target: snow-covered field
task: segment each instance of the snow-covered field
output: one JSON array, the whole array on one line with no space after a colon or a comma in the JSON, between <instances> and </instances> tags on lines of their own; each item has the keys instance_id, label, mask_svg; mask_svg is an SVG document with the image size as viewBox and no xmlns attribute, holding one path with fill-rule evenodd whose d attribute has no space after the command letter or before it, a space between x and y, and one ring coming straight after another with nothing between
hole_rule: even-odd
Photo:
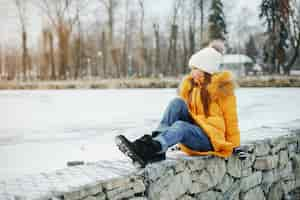
<instances>
[{"instance_id":1,"label":"snow-covered field","mask_svg":"<svg viewBox=\"0 0 300 200\"><path fill-rule=\"evenodd\" d=\"M118 160L127 159L116 148L113 141L116 134L124 134L132 139L149 132L156 127L163 112L169 101L177 95L175 89L125 89L123 90L79 90L39 91L0 91L0 181L25 175L51 171L66 167L66 162L72 160L81 160L87 162L91 162L99 160ZM237 91L239 122L242 140L245 141L252 136L246 133L251 129L263 126L270 126L300 118L300 88L239 88ZM263 133L261 136L256 135L251 137L264 137Z\"/></svg>"}]
</instances>

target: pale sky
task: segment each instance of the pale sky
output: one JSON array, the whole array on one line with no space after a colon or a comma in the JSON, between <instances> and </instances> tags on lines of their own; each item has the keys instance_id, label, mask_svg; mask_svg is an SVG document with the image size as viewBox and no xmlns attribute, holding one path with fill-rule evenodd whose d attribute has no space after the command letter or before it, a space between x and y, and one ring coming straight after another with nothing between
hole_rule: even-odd
<instances>
[{"instance_id":1,"label":"pale sky","mask_svg":"<svg viewBox=\"0 0 300 200\"><path fill-rule=\"evenodd\" d=\"M253 0L249 1L243 0L232 0L228 1L225 1L225 5L227 20L231 37L236 37L238 30L231 30L233 27L233 25L240 24L246 24L256 26L261 23L258 19L258 15L259 11L258 7L261 0ZM0 43L13 43L19 41L20 26L17 15L17 11L14 5L14 0L0 0L0 36L1 38ZM157 18L157 20L163 21L164 17L170 15L172 8L172 0L146 0L146 21L152 20ZM29 10L29 24L28 29L30 32L30 36L29 41L36 41L40 33L41 27L41 18L37 9L31 8ZM240 17L240 13L244 13L247 12L249 16L245 19ZM93 10L96 10L97 5L96 4Z\"/></svg>"}]
</instances>

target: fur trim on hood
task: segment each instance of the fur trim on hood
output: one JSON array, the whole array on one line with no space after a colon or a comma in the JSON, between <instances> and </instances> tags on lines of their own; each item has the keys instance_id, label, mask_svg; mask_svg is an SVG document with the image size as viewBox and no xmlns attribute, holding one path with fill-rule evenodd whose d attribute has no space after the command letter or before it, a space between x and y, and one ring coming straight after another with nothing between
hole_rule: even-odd
<instances>
[{"instance_id":1,"label":"fur trim on hood","mask_svg":"<svg viewBox=\"0 0 300 200\"><path fill-rule=\"evenodd\" d=\"M237 88L237 85L235 81L231 72L229 71L222 71L224 72L217 73L212 76L211 82L207 87L207 89L209 93L212 100L216 100L218 98L223 98L230 95L234 95L234 89Z\"/></svg>"}]
</instances>

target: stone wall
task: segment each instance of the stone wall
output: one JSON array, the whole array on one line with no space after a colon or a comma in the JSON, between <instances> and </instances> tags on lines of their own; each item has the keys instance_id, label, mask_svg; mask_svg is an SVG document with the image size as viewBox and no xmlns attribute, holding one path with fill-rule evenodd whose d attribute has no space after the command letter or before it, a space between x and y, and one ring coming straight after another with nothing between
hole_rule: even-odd
<instances>
[{"instance_id":1,"label":"stone wall","mask_svg":"<svg viewBox=\"0 0 300 200\"><path fill-rule=\"evenodd\" d=\"M51 173L25 177L12 181L0 182L0 199L52 199L81 200L130 199L134 200L159 199L173 200L178 199L184 200L201 199L252 200L275 199L299 199L300 177L300 127L292 130L286 129L287 135L251 142L242 146L250 154L246 160L242 161L235 156L225 159L210 156L204 157L191 157L185 156L180 152L172 152L168 154L168 160L148 165L145 169L135 169L130 162L124 161L107 162L103 161L88 165L71 167Z\"/></svg>"}]
</instances>

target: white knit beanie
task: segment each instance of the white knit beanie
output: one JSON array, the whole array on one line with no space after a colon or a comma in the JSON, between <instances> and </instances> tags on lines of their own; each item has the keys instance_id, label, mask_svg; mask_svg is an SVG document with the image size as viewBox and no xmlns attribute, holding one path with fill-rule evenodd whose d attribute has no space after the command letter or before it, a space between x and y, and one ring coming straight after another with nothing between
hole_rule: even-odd
<instances>
[{"instance_id":1,"label":"white knit beanie","mask_svg":"<svg viewBox=\"0 0 300 200\"><path fill-rule=\"evenodd\" d=\"M222 54L215 50L214 48L210 47L206 47L197 52L198 53L193 54L189 60L189 68L197 68L211 74L215 73L219 71L219 67L222 61Z\"/></svg>"}]
</instances>

